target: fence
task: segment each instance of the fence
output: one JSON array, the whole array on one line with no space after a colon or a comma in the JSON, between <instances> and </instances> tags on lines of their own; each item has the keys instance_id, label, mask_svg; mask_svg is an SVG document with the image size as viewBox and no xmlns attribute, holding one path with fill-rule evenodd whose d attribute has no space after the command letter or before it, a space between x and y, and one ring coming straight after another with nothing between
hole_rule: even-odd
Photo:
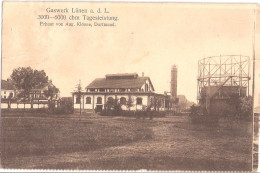
<instances>
[{"instance_id":1,"label":"fence","mask_svg":"<svg viewBox=\"0 0 260 173\"><path fill-rule=\"evenodd\" d=\"M7 104L9 103L1 103L1 109L35 109L44 108L48 108L48 103L32 103L34 104L28 103L13 103Z\"/></svg>"},{"instance_id":2,"label":"fence","mask_svg":"<svg viewBox=\"0 0 260 173\"><path fill-rule=\"evenodd\" d=\"M59 101L55 100L51 102L42 101L36 102L11 102L10 101L8 102L5 101L1 102L1 114L4 115L29 115L52 114L69 114L73 113L73 103L70 101Z\"/></svg>"}]
</instances>

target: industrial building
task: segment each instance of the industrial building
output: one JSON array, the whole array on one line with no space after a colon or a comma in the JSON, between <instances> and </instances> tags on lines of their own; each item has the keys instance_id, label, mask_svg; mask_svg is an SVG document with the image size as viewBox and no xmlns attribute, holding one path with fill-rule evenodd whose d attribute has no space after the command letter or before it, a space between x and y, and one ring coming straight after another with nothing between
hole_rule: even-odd
<instances>
[{"instance_id":1,"label":"industrial building","mask_svg":"<svg viewBox=\"0 0 260 173\"><path fill-rule=\"evenodd\" d=\"M204 110L209 114L219 114L220 109L219 108L224 105L227 104L231 97L240 97L249 96L250 68L250 59L248 56L234 55L224 55L226 56L220 55L222 56L217 56L209 57L202 59L198 61L198 76L197 80L198 82L198 99L199 103Z\"/></svg>"},{"instance_id":2,"label":"industrial building","mask_svg":"<svg viewBox=\"0 0 260 173\"><path fill-rule=\"evenodd\" d=\"M167 92L171 94L168 96L170 101L169 103L170 105L170 110L173 110L174 112L178 112L181 110L178 107L179 99L177 93L177 73L178 69L176 65L172 65L171 68L171 75L170 88L170 92Z\"/></svg>"},{"instance_id":3,"label":"industrial building","mask_svg":"<svg viewBox=\"0 0 260 173\"><path fill-rule=\"evenodd\" d=\"M123 74L108 74L103 78L97 78L86 87L84 92L79 96L76 91L73 93L74 109L81 109L85 112L100 111L104 109L108 101L112 102L117 101L120 103L123 110L144 110L149 106L156 110L161 111L168 109L169 103L168 96L164 94L157 94L149 77L142 75L141 77L136 73L127 73ZM156 107L153 106L156 104ZM131 102L131 104L128 103Z\"/></svg>"},{"instance_id":4,"label":"industrial building","mask_svg":"<svg viewBox=\"0 0 260 173\"><path fill-rule=\"evenodd\" d=\"M173 99L176 99L177 97L177 66L175 65L173 65L171 69L171 88L170 92L171 90L171 95Z\"/></svg>"}]
</instances>

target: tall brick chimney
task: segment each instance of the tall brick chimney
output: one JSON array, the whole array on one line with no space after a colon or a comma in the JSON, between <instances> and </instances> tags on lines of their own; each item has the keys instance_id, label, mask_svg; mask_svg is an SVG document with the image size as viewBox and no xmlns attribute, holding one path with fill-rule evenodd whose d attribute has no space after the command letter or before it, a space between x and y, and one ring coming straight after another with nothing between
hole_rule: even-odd
<instances>
[{"instance_id":1,"label":"tall brick chimney","mask_svg":"<svg viewBox=\"0 0 260 173\"><path fill-rule=\"evenodd\" d=\"M173 98L177 98L177 66L175 65L173 65L171 69L171 95Z\"/></svg>"}]
</instances>

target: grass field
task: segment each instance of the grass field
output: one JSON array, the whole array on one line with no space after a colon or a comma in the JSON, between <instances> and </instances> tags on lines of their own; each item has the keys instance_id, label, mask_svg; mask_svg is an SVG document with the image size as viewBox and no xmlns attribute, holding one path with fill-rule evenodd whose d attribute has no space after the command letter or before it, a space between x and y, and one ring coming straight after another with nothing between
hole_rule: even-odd
<instances>
[{"instance_id":1,"label":"grass field","mask_svg":"<svg viewBox=\"0 0 260 173\"><path fill-rule=\"evenodd\" d=\"M121 169L134 170L140 169L155 170L243 170L251 170L251 146L252 136L250 123L244 122L231 129L227 126L223 124L218 127L208 127L191 124L187 116L171 116L162 118L146 119L145 120L126 117L107 117L82 115L80 121L78 115L43 117L30 116L22 115L25 117L20 117L10 116L1 118L1 163L3 168L49 169L87 169L98 170L102 169L115 170Z\"/></svg>"}]
</instances>

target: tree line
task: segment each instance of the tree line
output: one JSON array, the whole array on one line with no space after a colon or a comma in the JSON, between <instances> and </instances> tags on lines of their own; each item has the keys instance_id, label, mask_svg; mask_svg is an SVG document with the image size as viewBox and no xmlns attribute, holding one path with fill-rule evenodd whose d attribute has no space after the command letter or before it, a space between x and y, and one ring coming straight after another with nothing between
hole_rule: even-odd
<instances>
[{"instance_id":1,"label":"tree line","mask_svg":"<svg viewBox=\"0 0 260 173\"><path fill-rule=\"evenodd\" d=\"M41 86L45 83L49 83L49 78L44 70L41 70L33 69L30 67L20 67L13 69L13 70L10 76L11 83L14 85L18 92L17 93L16 98L22 101L32 101L32 99L30 96L32 89L34 89ZM48 85L48 89L44 91L43 95L44 94L48 100L52 100L55 94L56 93L60 90L53 85Z\"/></svg>"}]
</instances>

